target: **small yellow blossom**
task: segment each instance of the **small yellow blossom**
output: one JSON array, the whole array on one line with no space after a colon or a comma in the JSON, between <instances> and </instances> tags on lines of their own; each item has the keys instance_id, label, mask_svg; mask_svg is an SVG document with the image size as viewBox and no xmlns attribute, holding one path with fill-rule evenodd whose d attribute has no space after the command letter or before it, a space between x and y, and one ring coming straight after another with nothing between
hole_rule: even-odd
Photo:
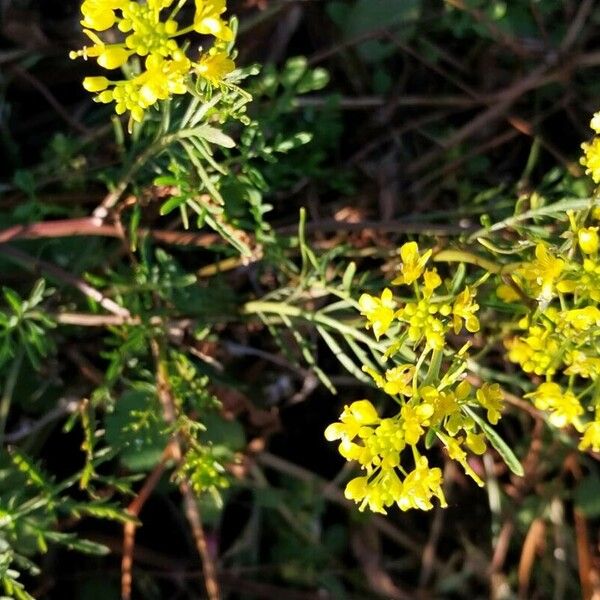
<instances>
[{"instance_id":1,"label":"small yellow blossom","mask_svg":"<svg viewBox=\"0 0 600 600\"><path fill-rule=\"evenodd\" d=\"M482 407L487 410L487 419L490 423L495 425L501 417L501 413L503 406L503 395L499 384L491 384L485 383L476 391L476 397Z\"/></svg>"},{"instance_id":2,"label":"small yellow blossom","mask_svg":"<svg viewBox=\"0 0 600 600\"><path fill-rule=\"evenodd\" d=\"M556 284L564 270L565 264L563 260L555 257L552 254L544 243L538 243L535 250L536 259L532 262L526 263L519 268L517 272L528 282L535 292L540 303L545 306L549 303L554 295L554 291Z\"/></svg>"},{"instance_id":3,"label":"small yellow blossom","mask_svg":"<svg viewBox=\"0 0 600 600\"><path fill-rule=\"evenodd\" d=\"M590 127L597 133L595 134L600 134L600 111L595 113L594 114L590 123Z\"/></svg>"},{"instance_id":4,"label":"small yellow blossom","mask_svg":"<svg viewBox=\"0 0 600 600\"><path fill-rule=\"evenodd\" d=\"M426 270L423 275L424 284L423 289L424 296L427 298L431 297L435 289L437 289L442 283L442 281L436 270Z\"/></svg>"},{"instance_id":5,"label":"small yellow blossom","mask_svg":"<svg viewBox=\"0 0 600 600\"><path fill-rule=\"evenodd\" d=\"M465 443L470 450L475 454L479 455L483 455L487 448L485 441L485 437L483 433L475 433L471 431L466 433L466 438Z\"/></svg>"},{"instance_id":6,"label":"small yellow blossom","mask_svg":"<svg viewBox=\"0 0 600 600\"><path fill-rule=\"evenodd\" d=\"M561 320L562 322L571 326L580 331L588 331L591 327L600 325L600 310L598 307L589 305L584 308L578 309L574 309L566 311L561 314Z\"/></svg>"},{"instance_id":7,"label":"small yellow blossom","mask_svg":"<svg viewBox=\"0 0 600 600\"><path fill-rule=\"evenodd\" d=\"M84 17L81 23L84 27L98 31L103 31L108 29L114 25L116 21L116 16L115 11L122 8L127 4L127 0L86 0L82 4L81 11Z\"/></svg>"},{"instance_id":8,"label":"small yellow blossom","mask_svg":"<svg viewBox=\"0 0 600 600\"><path fill-rule=\"evenodd\" d=\"M402 395L408 397L412 396L413 392L412 382L415 372L415 366L408 364L404 364L386 371L385 376L385 383L383 384L383 388L386 393L392 395Z\"/></svg>"},{"instance_id":9,"label":"small yellow blossom","mask_svg":"<svg viewBox=\"0 0 600 600\"><path fill-rule=\"evenodd\" d=\"M424 428L429 424L429 420L434 412L434 408L432 404L428 403L425 403L415 406L408 404L403 405L400 411L404 433L404 437L407 444L415 446L424 432Z\"/></svg>"},{"instance_id":10,"label":"small yellow blossom","mask_svg":"<svg viewBox=\"0 0 600 600\"><path fill-rule=\"evenodd\" d=\"M432 250L428 250L422 255L419 254L418 244L415 242L407 242L400 249L400 254L402 261L400 269L402 274L393 280L391 284L398 285L403 284L410 285L420 277L423 272L428 261L432 253Z\"/></svg>"},{"instance_id":11,"label":"small yellow blossom","mask_svg":"<svg viewBox=\"0 0 600 600\"><path fill-rule=\"evenodd\" d=\"M600 137L594 137L590 142L586 142L581 145L585 155L580 160L581 164L586 167L586 174L591 176L595 183L600 183Z\"/></svg>"},{"instance_id":12,"label":"small yellow blossom","mask_svg":"<svg viewBox=\"0 0 600 600\"><path fill-rule=\"evenodd\" d=\"M379 418L376 410L370 401L366 400L354 401L350 406L346 406L340 417L340 423L334 423L328 426L325 432L325 436L328 441L332 441L345 438L351 440L358 435L361 428L366 425L372 425L378 422Z\"/></svg>"},{"instance_id":13,"label":"small yellow blossom","mask_svg":"<svg viewBox=\"0 0 600 600\"><path fill-rule=\"evenodd\" d=\"M225 77L234 70L235 66L234 62L230 59L224 51L219 51L213 48L202 56L198 64L195 68L196 72L203 77L213 85L216 86L220 85Z\"/></svg>"},{"instance_id":14,"label":"small yellow blossom","mask_svg":"<svg viewBox=\"0 0 600 600\"><path fill-rule=\"evenodd\" d=\"M586 254L593 254L597 253L599 245L598 227L580 228L577 233L579 246L582 252Z\"/></svg>"},{"instance_id":15,"label":"small yellow blossom","mask_svg":"<svg viewBox=\"0 0 600 600\"><path fill-rule=\"evenodd\" d=\"M391 290L387 288L383 290L380 298L375 297L365 293L360 296L358 303L361 310L361 314L367 318L368 326L372 327L376 338L379 339L389 328L394 318L396 306Z\"/></svg>"},{"instance_id":16,"label":"small yellow blossom","mask_svg":"<svg viewBox=\"0 0 600 600\"><path fill-rule=\"evenodd\" d=\"M222 20L221 15L226 9L226 0L195 0L196 10L194 21L194 29L199 33L212 35L223 41L231 41L233 38L233 32L229 26Z\"/></svg>"},{"instance_id":17,"label":"small yellow blossom","mask_svg":"<svg viewBox=\"0 0 600 600\"><path fill-rule=\"evenodd\" d=\"M582 415L584 410L574 394L570 391L563 392L560 386L553 382L545 382L540 385L535 392L530 393L525 396L533 399L535 405L539 410L550 411L549 420L552 425L559 428L571 425L578 425L578 417Z\"/></svg>"},{"instance_id":18,"label":"small yellow blossom","mask_svg":"<svg viewBox=\"0 0 600 600\"><path fill-rule=\"evenodd\" d=\"M497 287L496 292L498 298L507 303L513 303L518 301L522 298L515 289L511 286L503 283Z\"/></svg>"},{"instance_id":19,"label":"small yellow blossom","mask_svg":"<svg viewBox=\"0 0 600 600\"><path fill-rule=\"evenodd\" d=\"M584 451L590 448L595 452L600 452L600 421L593 421L584 425L583 435L577 449Z\"/></svg>"},{"instance_id":20,"label":"small yellow blossom","mask_svg":"<svg viewBox=\"0 0 600 600\"><path fill-rule=\"evenodd\" d=\"M584 378L592 378L596 379L600 374L600 357L594 356L587 356L585 352L575 350L567 354L566 359L566 363L569 367L563 372L567 375L578 375Z\"/></svg>"},{"instance_id":21,"label":"small yellow blossom","mask_svg":"<svg viewBox=\"0 0 600 600\"><path fill-rule=\"evenodd\" d=\"M413 508L427 511L433 508L431 500L434 497L438 497L441 507L446 507L447 505L441 486L442 480L442 471L438 468L430 468L426 457L420 456L418 459L414 470L408 474L403 483L401 494L397 501L398 507L404 511Z\"/></svg>"},{"instance_id":22,"label":"small yellow blossom","mask_svg":"<svg viewBox=\"0 0 600 600\"><path fill-rule=\"evenodd\" d=\"M462 328L463 321L467 330L471 333L477 332L480 328L480 324L478 318L474 315L480 306L474 302L475 292L466 286L462 293L455 300L452 310L453 316L453 325L455 334L458 334Z\"/></svg>"},{"instance_id":23,"label":"small yellow blossom","mask_svg":"<svg viewBox=\"0 0 600 600\"><path fill-rule=\"evenodd\" d=\"M466 474L470 476L477 484L478 486L483 487L484 483L481 479L469 464L467 459L467 455L461 447L462 438L454 438L438 433L438 435L444 444L450 458L460 463Z\"/></svg>"}]
</instances>

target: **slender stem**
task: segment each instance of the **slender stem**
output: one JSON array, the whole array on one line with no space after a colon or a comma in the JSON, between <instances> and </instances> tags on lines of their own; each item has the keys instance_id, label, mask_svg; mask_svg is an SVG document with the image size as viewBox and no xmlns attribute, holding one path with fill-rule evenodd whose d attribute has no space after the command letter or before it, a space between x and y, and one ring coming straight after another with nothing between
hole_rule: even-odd
<instances>
[{"instance_id":1,"label":"slender stem","mask_svg":"<svg viewBox=\"0 0 600 600\"><path fill-rule=\"evenodd\" d=\"M471 252L465 250L455 249L447 249L439 252L432 258L436 262L462 262L476 265L485 270L491 273L498 274L508 272L517 267L519 263L514 263L503 265L494 262Z\"/></svg>"},{"instance_id":2,"label":"slender stem","mask_svg":"<svg viewBox=\"0 0 600 600\"><path fill-rule=\"evenodd\" d=\"M23 346L20 346L12 363L6 379L6 383L0 402L0 452L3 447L6 423L18 375L24 354L24 350Z\"/></svg>"},{"instance_id":3,"label":"slender stem","mask_svg":"<svg viewBox=\"0 0 600 600\"><path fill-rule=\"evenodd\" d=\"M191 528L195 543L201 559L206 589L209 600L219 600L221 596L217 576L216 568L208 547L202 524L200 510L192 489L187 480L183 477L179 485L184 502L184 511ZM169 378L164 349L157 339L151 339L151 348L156 368L157 393L163 409L163 418L169 426L174 426L177 418L176 407ZM172 457L180 465L184 457L181 445L181 436L176 431L171 444Z\"/></svg>"},{"instance_id":4,"label":"slender stem","mask_svg":"<svg viewBox=\"0 0 600 600\"><path fill-rule=\"evenodd\" d=\"M431 358L429 368L423 381L421 385L424 387L430 384L434 380L438 379L442 360L443 356L443 349L434 349ZM417 372L415 372L415 377L417 376Z\"/></svg>"},{"instance_id":5,"label":"slender stem","mask_svg":"<svg viewBox=\"0 0 600 600\"><path fill-rule=\"evenodd\" d=\"M264 301L252 301L245 304L241 310L242 314L273 314L284 316L299 318L312 323L324 326L337 331L342 334L347 335L359 341L380 352L384 353L387 349L384 344L374 341L371 337L336 319L328 317L320 313L310 312L298 307L283 303ZM414 361L416 357L412 351L408 348L402 348L402 356L409 361Z\"/></svg>"}]
</instances>

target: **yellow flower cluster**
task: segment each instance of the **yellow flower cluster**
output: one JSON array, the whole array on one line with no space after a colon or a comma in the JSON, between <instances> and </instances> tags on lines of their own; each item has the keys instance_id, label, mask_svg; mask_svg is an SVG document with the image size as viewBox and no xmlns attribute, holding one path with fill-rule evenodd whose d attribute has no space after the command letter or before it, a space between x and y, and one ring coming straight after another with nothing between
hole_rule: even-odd
<instances>
[{"instance_id":1,"label":"yellow flower cluster","mask_svg":"<svg viewBox=\"0 0 600 600\"><path fill-rule=\"evenodd\" d=\"M537 309L518 323L523 333L505 340L509 360L520 365L524 371L546 378L535 391L527 395L539 410L547 411L549 423L557 427L573 427L582 434L580 449L600 450L600 331L600 271L598 226L584 226L587 215L570 213L571 231L569 244L564 245L561 252L553 251L544 243L538 243L533 258L518 265L511 275L510 285L504 284L498 288L498 296L505 301L512 302L528 296L537 300Z\"/></svg>"},{"instance_id":2,"label":"yellow flower cluster","mask_svg":"<svg viewBox=\"0 0 600 600\"><path fill-rule=\"evenodd\" d=\"M115 103L115 110L118 115L129 111L132 119L138 122L142 121L145 111L157 102L187 91L194 73L212 86L219 86L236 65L228 56L227 45L233 38L233 32L221 16L226 11L226 0L195 0L195 15L192 24L181 29L175 18L181 7L181 1L173 8L174 0L146 0L142 2L127 0L85 0L81 6L83 31L93 44L70 54L71 58L95 58L99 66L110 71L129 64L131 68L135 57L144 65L140 73L129 78L113 81L103 76L85 77L83 84L86 90L96 94L95 101L102 103ZM211 49L201 54L196 62L189 58L178 42L178 38L192 32L212 36L216 39ZM116 26L124 38L118 43L109 43L95 32L104 32ZM163 14L167 9L171 9L168 15Z\"/></svg>"},{"instance_id":3,"label":"yellow flower cluster","mask_svg":"<svg viewBox=\"0 0 600 600\"><path fill-rule=\"evenodd\" d=\"M596 112L591 121L590 125L596 135L591 141L583 143L581 147L583 148L584 154L580 161L582 165L586 167L586 174L591 176L595 183L600 183L600 112Z\"/></svg>"},{"instance_id":4,"label":"yellow flower cluster","mask_svg":"<svg viewBox=\"0 0 600 600\"><path fill-rule=\"evenodd\" d=\"M338 450L345 459L359 464L364 474L351 480L346 486L345 496L359 504L360 508L382 513L395 503L402 511L412 509L430 510L436 497L441 507L446 507L441 468L429 466L429 461L419 448L438 438L450 459L457 461L479 486L484 483L468 462L468 452L479 455L486 451L486 438L478 423L483 417L473 418L474 410L484 411L488 422L494 424L499 420L503 404L502 392L497 384L485 384L475 392L463 376L466 366L466 346L457 353L448 347L447 334L475 333L480 330L474 288L467 286L458 293L452 293L435 269L426 269L432 251L421 254L416 242L408 242L400 248L400 274L392 283L411 287L415 298L401 306L388 287L378 297L363 293L359 300L360 309L378 341L384 339L388 345L386 356L396 363L382 374L367 366L363 368L373 379L377 387L393 398L399 408L396 413L382 418L369 400L359 400L345 407L338 421L330 425L325 432L326 440L339 442ZM415 361L398 360L409 348L415 353ZM444 294L436 295L444 285Z\"/></svg>"}]
</instances>

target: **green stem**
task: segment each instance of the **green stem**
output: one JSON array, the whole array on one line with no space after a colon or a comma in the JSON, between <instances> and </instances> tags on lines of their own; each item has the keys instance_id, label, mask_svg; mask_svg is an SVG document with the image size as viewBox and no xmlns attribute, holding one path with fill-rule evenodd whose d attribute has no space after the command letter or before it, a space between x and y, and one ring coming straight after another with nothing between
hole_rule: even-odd
<instances>
[{"instance_id":1,"label":"green stem","mask_svg":"<svg viewBox=\"0 0 600 600\"><path fill-rule=\"evenodd\" d=\"M439 374L441 366L443 355L443 349L433 349L432 355L430 363L429 368L423 381L421 386L424 387L430 384L434 380L439 378Z\"/></svg>"},{"instance_id":2,"label":"green stem","mask_svg":"<svg viewBox=\"0 0 600 600\"><path fill-rule=\"evenodd\" d=\"M4 441L5 428L16 383L18 374L21 366L24 354L24 350L22 346L20 346L10 368L8 373L4 390L0 402L0 450L2 449Z\"/></svg>"},{"instance_id":3,"label":"green stem","mask_svg":"<svg viewBox=\"0 0 600 600\"><path fill-rule=\"evenodd\" d=\"M498 264L471 252L465 250L453 249L447 249L439 252L432 258L436 262L459 262L473 264L493 274L499 274L509 272L518 266L521 263L513 263L505 265Z\"/></svg>"},{"instance_id":4,"label":"green stem","mask_svg":"<svg viewBox=\"0 0 600 600\"><path fill-rule=\"evenodd\" d=\"M380 352L384 353L386 349L385 345L375 341L370 337L354 328L343 323L336 319L331 318L319 313L310 312L298 307L276 302L262 301L252 301L247 303L242 307L241 312L247 315L263 313L264 314L274 314L298 318L315 324L324 326L337 331L342 334L348 335L358 341L363 343ZM415 356L413 352L408 348L404 348L402 352L406 360L414 362Z\"/></svg>"}]
</instances>

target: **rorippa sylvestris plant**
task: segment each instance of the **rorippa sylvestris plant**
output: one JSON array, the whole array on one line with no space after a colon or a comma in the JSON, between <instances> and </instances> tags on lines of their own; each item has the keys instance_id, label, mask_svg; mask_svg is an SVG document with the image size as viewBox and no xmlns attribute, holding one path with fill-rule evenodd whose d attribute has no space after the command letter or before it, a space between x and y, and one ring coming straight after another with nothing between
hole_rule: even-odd
<instances>
[{"instance_id":1,"label":"rorippa sylvestris plant","mask_svg":"<svg viewBox=\"0 0 600 600\"><path fill-rule=\"evenodd\" d=\"M546 241L538 241L531 257L512 268L508 283L500 285L497 292L499 297L506 302L522 302L523 298L532 299L535 308L519 321L518 326L521 332L504 340L509 360L520 365L525 372L543 380L532 393L527 394L537 408L547 413L549 422L557 428L574 428L580 435L579 449L600 451L600 270L598 223L600 208L590 203L590 208L582 211L567 210L569 228L552 245ZM590 141L581 145L585 155L580 160L595 183L600 183L600 137L596 136ZM591 129L600 134L600 113L596 113L591 121Z\"/></svg>"},{"instance_id":2,"label":"rorippa sylvestris plant","mask_svg":"<svg viewBox=\"0 0 600 600\"><path fill-rule=\"evenodd\" d=\"M516 472L520 472L520 466L508 448L493 431L490 424L497 424L504 404L498 384L484 384L476 390L464 379L470 341L457 350L450 343L450 335L471 334L479 331L478 306L475 297L477 287L487 276L472 285L461 287L459 279L443 281L435 268L427 267L433 251L420 252L416 242L408 242L400 248L401 263L399 276L391 282L412 291L412 299L401 303L388 287L378 297L363 293L359 300L360 308L376 338L389 341L385 357L392 363L383 375L367 365L363 368L395 403L395 410L387 417L380 415L369 400L359 400L346 407L337 422L326 428L325 437L330 441L340 440L339 451L344 458L358 462L365 474L350 480L345 489L346 497L375 512L383 513L395 503L401 510L415 509L430 510L436 497L441 507L447 506L442 487L442 473L440 467L431 467L425 449L439 439L450 458L458 462L469 476L481 487L484 483L468 462L468 454L484 454L490 437Z\"/></svg>"},{"instance_id":3,"label":"rorippa sylvestris plant","mask_svg":"<svg viewBox=\"0 0 600 600\"><path fill-rule=\"evenodd\" d=\"M130 76L115 80L102 76L86 77L83 82L85 89L96 94L95 101L102 103L115 103L115 112L120 115L129 111L132 121L141 122L148 108L175 95L185 94L193 88L226 85L225 77L234 70L235 65L230 55L230 43L234 37L232 29L223 17L226 7L226 0L195 0L195 11L192 23L181 27L176 18L187 0L149 0L142 2L127 0L85 0L81 7L84 31L94 45L70 53L71 58L95 58L99 66L108 70L126 69ZM191 53L181 37L194 32L213 37L213 44L208 50ZM106 32L116 27L124 39L118 43L108 43Z\"/></svg>"},{"instance_id":4,"label":"rorippa sylvestris plant","mask_svg":"<svg viewBox=\"0 0 600 600\"><path fill-rule=\"evenodd\" d=\"M357 462L365 473L346 484L345 496L376 513L396 504L401 509L431 510L434 497L445 508L441 469L431 466L424 452L437 437L451 459L459 462L480 487L484 483L468 464L468 453L484 454L487 442L493 444L512 471L520 476L523 470L511 450L492 428L501 417L504 396L498 383L485 383L475 391L466 380L468 342L457 351L449 342L449 336L480 331L477 295L485 278L496 278L495 300L517 306L518 321L507 325L503 343L508 361L518 364L533 380L537 387L525 396L546 416L551 427L574 429L579 435L579 449L600 451L600 248L599 228L600 212L596 196L587 201L562 201L560 209L545 214L566 213L566 218L545 230L546 238L539 238L540 228L525 230L527 239L512 250L524 256L519 262L504 263L496 252L493 262L465 252L464 259L489 271L473 285L458 289L454 280L443 281L435 269L427 268L433 251L420 252L415 241L401 246L401 273L392 283L411 287L415 298L403 303L387 287L378 298L364 293L359 300L360 309L377 339L384 337L389 345L385 357L393 363L382 375L371 367L363 368L397 405L388 417L381 416L369 400L359 400L346 407L338 420L324 431L328 441L339 441L339 451L346 460ZM583 144L582 164L595 183L600 183L600 135ZM600 112L593 115L591 129L600 134ZM494 244L483 244L490 251Z\"/></svg>"}]
</instances>

